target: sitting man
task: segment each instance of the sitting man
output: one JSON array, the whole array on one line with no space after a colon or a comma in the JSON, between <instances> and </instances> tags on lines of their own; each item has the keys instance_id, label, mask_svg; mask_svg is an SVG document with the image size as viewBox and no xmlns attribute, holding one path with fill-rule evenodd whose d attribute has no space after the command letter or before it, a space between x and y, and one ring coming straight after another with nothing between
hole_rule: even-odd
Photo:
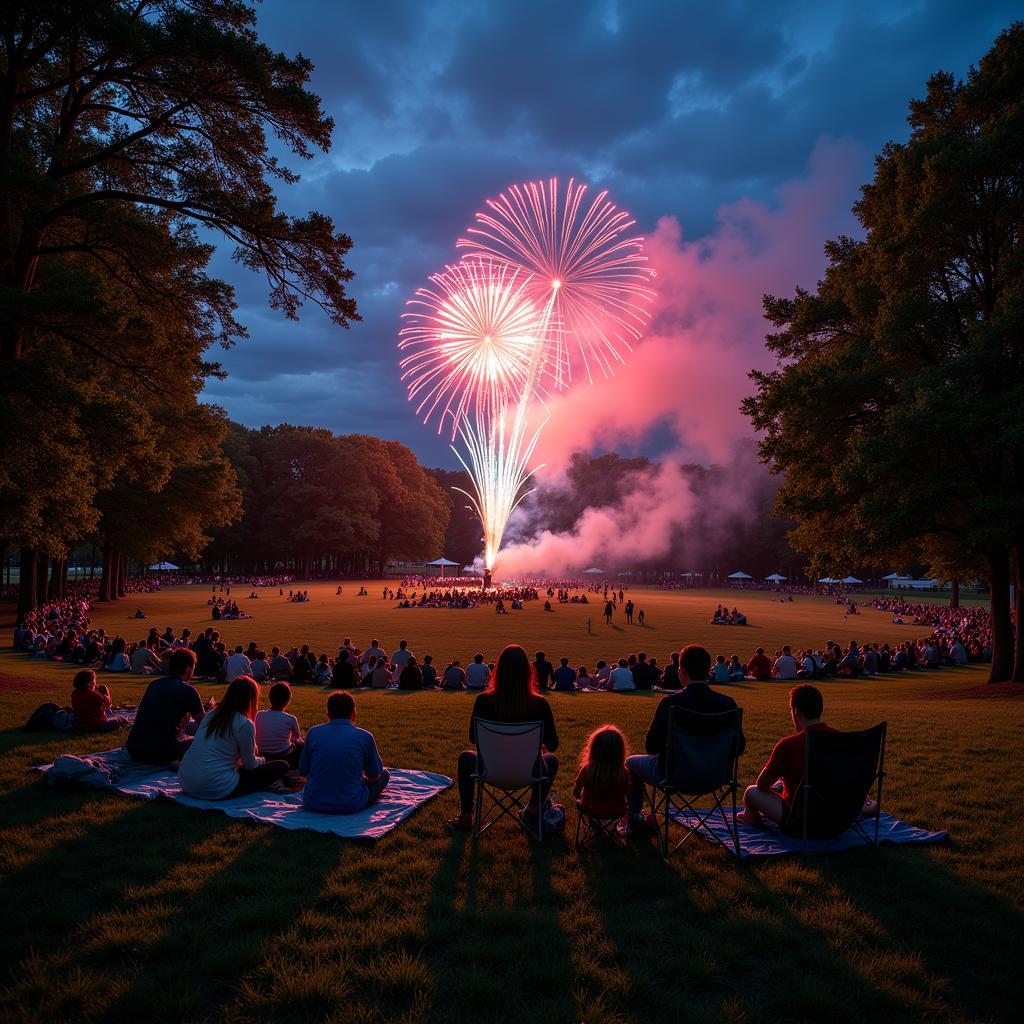
<instances>
[{"instance_id":1,"label":"sitting man","mask_svg":"<svg viewBox=\"0 0 1024 1024\"><path fill-rule=\"evenodd\" d=\"M298 771L307 778L303 794L303 807L306 811L331 814L351 814L366 808L377 801L390 780L390 772L383 766L373 734L355 725L356 707L352 694L337 691L329 696L327 702L328 721L309 730L300 757Z\"/></svg>"},{"instance_id":2,"label":"sitting man","mask_svg":"<svg viewBox=\"0 0 1024 1024\"><path fill-rule=\"evenodd\" d=\"M744 810L737 816L737 820L751 826L762 827L765 817L778 825L784 832L793 830L798 824L797 798L804 777L806 736L807 730L834 731L822 721L823 699L821 692L813 685L803 684L792 688L790 692L790 713L797 732L779 740L753 786L748 787L743 795Z\"/></svg>"},{"instance_id":3,"label":"sitting man","mask_svg":"<svg viewBox=\"0 0 1024 1024\"><path fill-rule=\"evenodd\" d=\"M168 675L150 683L140 701L134 722L125 742L125 749L134 760L148 764L176 766L189 747L193 737L182 736L182 727L189 717L198 725L205 712L199 693L190 682L195 672L196 658L194 652L184 647L171 651L168 660Z\"/></svg>"},{"instance_id":4,"label":"sitting man","mask_svg":"<svg viewBox=\"0 0 1024 1024\"><path fill-rule=\"evenodd\" d=\"M734 710L737 706L732 697L713 690L707 682L711 668L711 656L707 650L697 645L689 645L680 652L679 676L684 689L663 698L656 709L645 738L646 755L634 755L625 760L632 777L632 786L628 798L631 826L644 826L645 820L643 813L644 784L654 785L664 778L664 756L668 740L671 709L682 708L704 714L715 714ZM742 753L745 746L745 737L741 731L737 752Z\"/></svg>"}]
</instances>

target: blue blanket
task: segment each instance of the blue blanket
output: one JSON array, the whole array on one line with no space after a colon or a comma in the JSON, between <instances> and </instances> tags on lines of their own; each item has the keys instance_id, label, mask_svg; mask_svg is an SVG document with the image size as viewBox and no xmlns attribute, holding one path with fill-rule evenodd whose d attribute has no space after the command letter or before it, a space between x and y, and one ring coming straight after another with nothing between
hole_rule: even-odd
<instances>
[{"instance_id":1,"label":"blue blanket","mask_svg":"<svg viewBox=\"0 0 1024 1024\"><path fill-rule=\"evenodd\" d=\"M38 766L52 784L70 783L109 789L147 799L164 798L190 807L219 811L233 818L247 818L288 829L304 829L333 834L348 838L378 839L390 832L420 805L451 786L453 781L446 776L423 771L391 768L389 784L378 802L362 811L348 815L317 814L303 810L301 793L284 794L261 792L219 801L207 801L188 796L181 790L176 773L134 762L122 748L84 756L62 755L53 764Z\"/></svg>"},{"instance_id":2,"label":"blue blanket","mask_svg":"<svg viewBox=\"0 0 1024 1024\"><path fill-rule=\"evenodd\" d=\"M756 828L742 823L737 825L741 857L767 857L801 852L802 844L800 839L781 834L773 823L767 822L765 828ZM947 831L931 832L904 822L883 812L879 819L879 842L886 844L927 844L941 842L948 837ZM833 853L866 845L860 835L852 828L831 840L809 840L806 851L816 853ZM732 853L733 845L729 830L717 812L708 822L710 829ZM696 825L696 818L674 810L673 817L682 826ZM865 824L869 836L874 836L874 821ZM709 842L714 842L702 829L699 833ZM731 810L727 810L726 814L731 816Z\"/></svg>"}]
</instances>

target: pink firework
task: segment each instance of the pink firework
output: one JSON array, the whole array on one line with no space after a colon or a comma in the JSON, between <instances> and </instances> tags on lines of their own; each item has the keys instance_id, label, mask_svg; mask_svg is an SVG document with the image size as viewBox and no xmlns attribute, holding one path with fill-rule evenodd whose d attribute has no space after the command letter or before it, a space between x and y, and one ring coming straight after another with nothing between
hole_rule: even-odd
<instances>
[{"instance_id":1,"label":"pink firework","mask_svg":"<svg viewBox=\"0 0 1024 1024\"><path fill-rule=\"evenodd\" d=\"M399 361L409 398L426 421L436 416L440 434L449 420L453 438L463 417L479 411L488 416L520 400L526 388L540 391L540 381L530 381L544 330L542 312L529 296L530 274L505 262L499 263L485 257L471 257L430 277L430 286L419 289L408 303L399 335L399 348L409 353Z\"/></svg>"},{"instance_id":2,"label":"pink firework","mask_svg":"<svg viewBox=\"0 0 1024 1024\"><path fill-rule=\"evenodd\" d=\"M476 214L475 224L456 244L473 255L503 261L533 276L525 291L539 309L551 304L551 322L559 325L558 338L549 338L551 354L548 358L556 388L564 388L571 382L574 364L581 365L588 379L609 376L645 330L655 292L651 286L654 274L644 254L644 237L630 233L636 222L610 201L603 190L586 203L587 186L572 179L561 194L557 178L545 182L531 182L510 187L496 199L487 201L487 210Z\"/></svg>"}]
</instances>

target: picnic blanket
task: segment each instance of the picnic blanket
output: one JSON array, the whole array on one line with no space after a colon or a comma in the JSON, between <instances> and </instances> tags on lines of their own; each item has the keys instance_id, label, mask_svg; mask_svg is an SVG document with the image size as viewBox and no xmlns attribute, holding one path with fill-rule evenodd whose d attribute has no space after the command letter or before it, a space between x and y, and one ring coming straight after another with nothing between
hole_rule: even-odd
<instances>
[{"instance_id":1,"label":"picnic blanket","mask_svg":"<svg viewBox=\"0 0 1024 1024\"><path fill-rule=\"evenodd\" d=\"M802 852L801 838L783 835L773 823L767 821L764 828L755 828L741 823L737 824L741 857L766 857ZM883 812L879 817L879 843L884 844L929 844L941 842L948 837L948 831L933 832L911 825ZM827 840L809 840L806 849L814 853L834 853L853 848L865 847L863 839L851 828L834 838ZM721 815L717 814L706 822L713 833L732 851L732 839ZM674 810L673 817L680 825L691 827L696 824L696 818L689 814ZM870 836L874 835L874 822L865 825ZM699 834L708 842L714 842L702 829Z\"/></svg>"},{"instance_id":2,"label":"picnic blanket","mask_svg":"<svg viewBox=\"0 0 1024 1024\"><path fill-rule=\"evenodd\" d=\"M301 793L284 794L260 792L218 801L201 800L187 795L181 790L176 773L136 762L121 748L88 755L63 755L51 764L39 766L51 785L76 784L109 789L147 799L164 798L190 807L218 811L234 818L247 818L287 829L303 829L338 835L346 838L379 839L395 828L420 805L453 785L449 777L424 771L392 768L390 782L378 802L360 812L348 815L329 815L303 811Z\"/></svg>"}]
</instances>

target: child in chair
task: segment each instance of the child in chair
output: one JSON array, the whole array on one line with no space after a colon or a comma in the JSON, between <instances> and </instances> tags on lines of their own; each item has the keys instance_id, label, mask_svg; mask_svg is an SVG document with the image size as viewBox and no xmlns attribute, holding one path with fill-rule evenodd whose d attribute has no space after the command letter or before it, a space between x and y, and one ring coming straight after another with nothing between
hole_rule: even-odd
<instances>
[{"instance_id":1,"label":"child in chair","mask_svg":"<svg viewBox=\"0 0 1024 1024\"><path fill-rule=\"evenodd\" d=\"M614 725L603 725L590 734L582 753L579 770L574 785L573 793L582 813L600 818L625 817L627 812L626 797L631 788L631 776L625 765L628 749L624 734Z\"/></svg>"}]
</instances>

